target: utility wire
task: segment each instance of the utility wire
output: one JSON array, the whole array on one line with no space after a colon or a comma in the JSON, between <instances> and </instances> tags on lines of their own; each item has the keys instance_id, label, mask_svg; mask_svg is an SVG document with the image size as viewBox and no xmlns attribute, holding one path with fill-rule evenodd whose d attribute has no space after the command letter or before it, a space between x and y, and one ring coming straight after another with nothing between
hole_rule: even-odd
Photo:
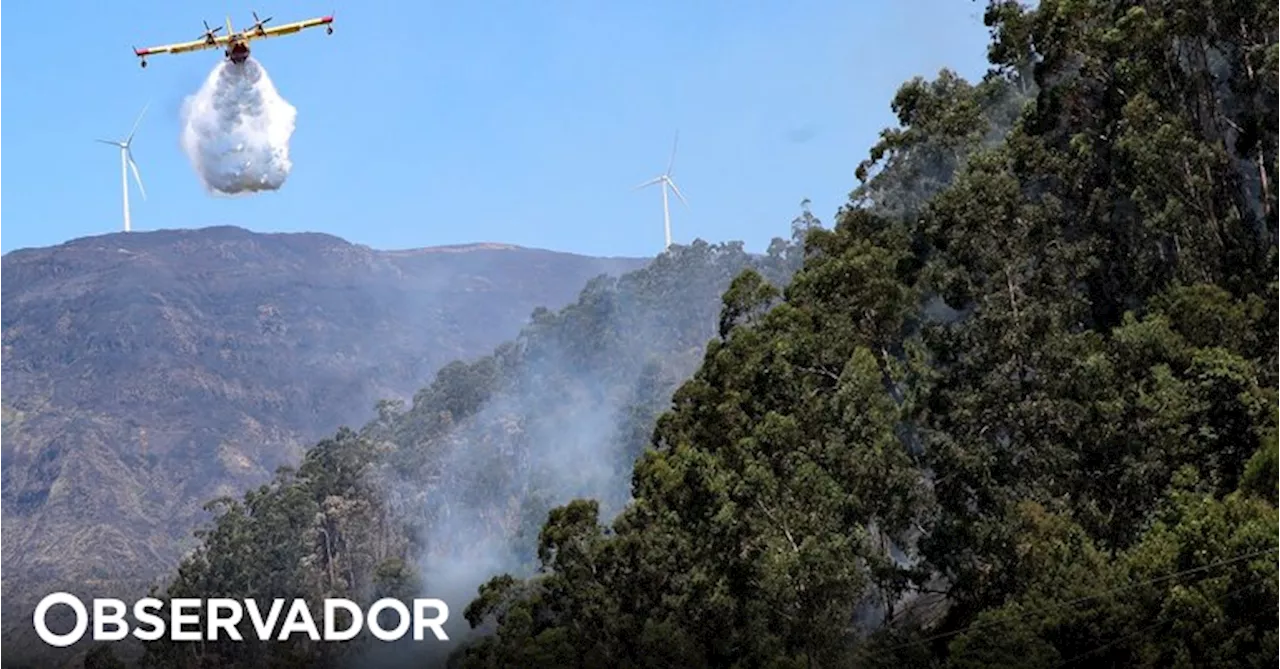
<instances>
[{"instance_id":1,"label":"utility wire","mask_svg":"<svg viewBox=\"0 0 1280 669\"><path fill-rule=\"evenodd\" d=\"M1183 570L1152 579L1146 580L1057 604L1051 604L1038 611L1027 612L1021 619L1025 620L1026 615L1044 615L1059 609L1098 599L1131 589L1159 583L1190 574L1209 570L1243 561L1268 553L1275 553L1280 547L1272 547L1246 553L1198 567ZM1004 624L1007 620L998 619L982 622L977 622L958 629L933 635L922 639L893 646L871 654L870 659L900 650L930 643L934 641L961 634L973 630Z\"/></svg>"},{"instance_id":2,"label":"utility wire","mask_svg":"<svg viewBox=\"0 0 1280 669\"><path fill-rule=\"evenodd\" d=\"M1167 618L1160 618L1155 622L1133 632L1126 634L1103 645L1072 657L1056 665L1054 669L1058 669L1074 663L1079 660L1095 654L1128 640L1146 633L1169 622ZM1259 584L1258 582L1252 582L1221 595L1225 599Z\"/></svg>"}]
</instances>

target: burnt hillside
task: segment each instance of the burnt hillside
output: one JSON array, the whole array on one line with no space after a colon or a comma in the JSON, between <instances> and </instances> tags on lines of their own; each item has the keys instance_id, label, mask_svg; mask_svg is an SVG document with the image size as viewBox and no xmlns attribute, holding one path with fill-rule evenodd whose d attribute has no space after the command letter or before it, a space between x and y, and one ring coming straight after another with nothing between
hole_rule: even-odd
<instances>
[{"instance_id":1,"label":"burnt hillside","mask_svg":"<svg viewBox=\"0 0 1280 669\"><path fill-rule=\"evenodd\" d=\"M358 425L372 417L376 400L407 397L448 361L482 355L517 333L536 307L558 308L574 299L586 281L603 273L616 275L643 266L645 259L602 259L494 244L482 244L385 252L319 234L258 234L232 227L109 235L75 240L55 247L14 251L3 256L3 547L5 604L18 604L68 585L80 590L107 589L121 597L123 581L140 587L175 564L211 496L238 493L267 479L278 466L295 462L303 447L344 424Z\"/></svg>"}]
</instances>

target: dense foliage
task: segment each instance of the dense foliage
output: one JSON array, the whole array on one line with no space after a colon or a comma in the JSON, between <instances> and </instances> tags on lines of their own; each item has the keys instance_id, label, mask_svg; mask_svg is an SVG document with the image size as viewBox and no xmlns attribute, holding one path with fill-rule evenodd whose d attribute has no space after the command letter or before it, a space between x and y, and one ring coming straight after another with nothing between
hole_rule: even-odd
<instances>
[{"instance_id":1,"label":"dense foliage","mask_svg":"<svg viewBox=\"0 0 1280 669\"><path fill-rule=\"evenodd\" d=\"M1277 649L1277 11L1265 2L1044 0L1034 10L999 0L987 5L992 71L975 86L948 72L904 85L893 103L901 127L886 131L858 172L861 183L831 230L798 220L802 249L781 242L763 259L749 259L737 246L680 248L639 273L589 284L578 303L557 314L540 311L522 338L480 361L446 366L408 409L387 404L379 421L321 444L274 486L231 503L167 593L344 593L359 599L418 588L412 562L433 553L442 511L421 512L433 494L487 519L481 535L513 538L516 572L486 582L464 616L487 633L453 658L461 667L835 667L1276 666ZM166 666L258 666L253 645L235 649L156 649ZM607 474L566 479L576 460L545 444L571 434L594 440ZM610 488L633 464L630 499ZM318 651L298 644L289 651L314 666ZM584 433L605 407L608 425Z\"/></svg>"},{"instance_id":2,"label":"dense foliage","mask_svg":"<svg viewBox=\"0 0 1280 669\"><path fill-rule=\"evenodd\" d=\"M858 173L864 181L834 230L810 233L807 262L771 310L772 294L755 276L743 275L725 297L725 312L758 314L712 343L697 374L680 388L635 471L632 506L606 527L588 500L555 510L540 537L544 573L532 581L494 580L468 613L473 622L498 620L497 631L462 657L466 667L533 666L629 667L1050 666L1077 661L1110 666L1273 666L1276 662L1276 9L1262 2L1041 2L1033 12L1008 1L988 5L993 72L975 87L946 72L934 82L910 81L893 101L902 128L886 132Z\"/></svg>"},{"instance_id":3,"label":"dense foliage","mask_svg":"<svg viewBox=\"0 0 1280 669\"><path fill-rule=\"evenodd\" d=\"M299 468L281 470L272 484L246 494L243 500L219 499L209 504L217 519L160 597L306 598L318 604L323 598L344 597L366 605L383 596L449 595L457 624L467 630L462 611L484 581L497 572L533 573L537 565L537 534L551 509L580 495L604 499L615 511L625 505L632 464L645 447L657 415L668 403L677 384L693 372L707 340L715 336L721 295L745 268L785 283L803 261L799 243L778 239L764 256L747 255L740 243L675 246L641 270L589 282L576 302L558 312L538 308L518 339L479 359L446 364L409 404L381 401L376 418L358 431L343 430L309 450ZM252 643L148 644L145 661L155 667L328 666L348 660L370 663L368 637L354 644ZM796 240L818 221L806 212L794 222Z\"/></svg>"}]
</instances>

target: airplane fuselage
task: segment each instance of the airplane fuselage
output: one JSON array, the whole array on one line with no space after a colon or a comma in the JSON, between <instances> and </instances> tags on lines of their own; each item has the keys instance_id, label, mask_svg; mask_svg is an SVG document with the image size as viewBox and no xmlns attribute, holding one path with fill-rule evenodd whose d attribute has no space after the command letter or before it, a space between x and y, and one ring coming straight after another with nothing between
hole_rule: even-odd
<instances>
[{"instance_id":1,"label":"airplane fuselage","mask_svg":"<svg viewBox=\"0 0 1280 669\"><path fill-rule=\"evenodd\" d=\"M225 51L226 58L231 62L236 64L240 64L247 60L250 54L250 50L247 42L239 41L231 41L228 45Z\"/></svg>"}]
</instances>

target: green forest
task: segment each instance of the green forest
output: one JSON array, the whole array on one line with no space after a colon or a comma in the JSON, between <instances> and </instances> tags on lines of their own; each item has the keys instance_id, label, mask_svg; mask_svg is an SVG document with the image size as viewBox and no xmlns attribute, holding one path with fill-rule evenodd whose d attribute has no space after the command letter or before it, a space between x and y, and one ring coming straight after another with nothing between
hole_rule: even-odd
<instances>
[{"instance_id":1,"label":"green forest","mask_svg":"<svg viewBox=\"0 0 1280 669\"><path fill-rule=\"evenodd\" d=\"M510 555L452 615L478 632L450 652L454 667L776 668L907 667L1276 667L1278 643L1277 332L1277 7L1263 2L1044 0L1035 7L995 0L985 6L990 71L978 82L946 72L904 83L890 104L898 120L860 161L849 201L826 228L806 209L763 256L733 244L675 246L640 272L593 281L565 310L538 310L521 336L483 359L451 363L407 405L385 401L370 424L326 438L267 487L210 504L216 518L160 597L348 597L423 596L423 563L476 546L499 546ZM395 656L415 667L412 648L379 649L379 642L324 644L150 644L144 660L156 667L371 666ZM111 666L109 651L97 650L87 666Z\"/></svg>"}]
</instances>

